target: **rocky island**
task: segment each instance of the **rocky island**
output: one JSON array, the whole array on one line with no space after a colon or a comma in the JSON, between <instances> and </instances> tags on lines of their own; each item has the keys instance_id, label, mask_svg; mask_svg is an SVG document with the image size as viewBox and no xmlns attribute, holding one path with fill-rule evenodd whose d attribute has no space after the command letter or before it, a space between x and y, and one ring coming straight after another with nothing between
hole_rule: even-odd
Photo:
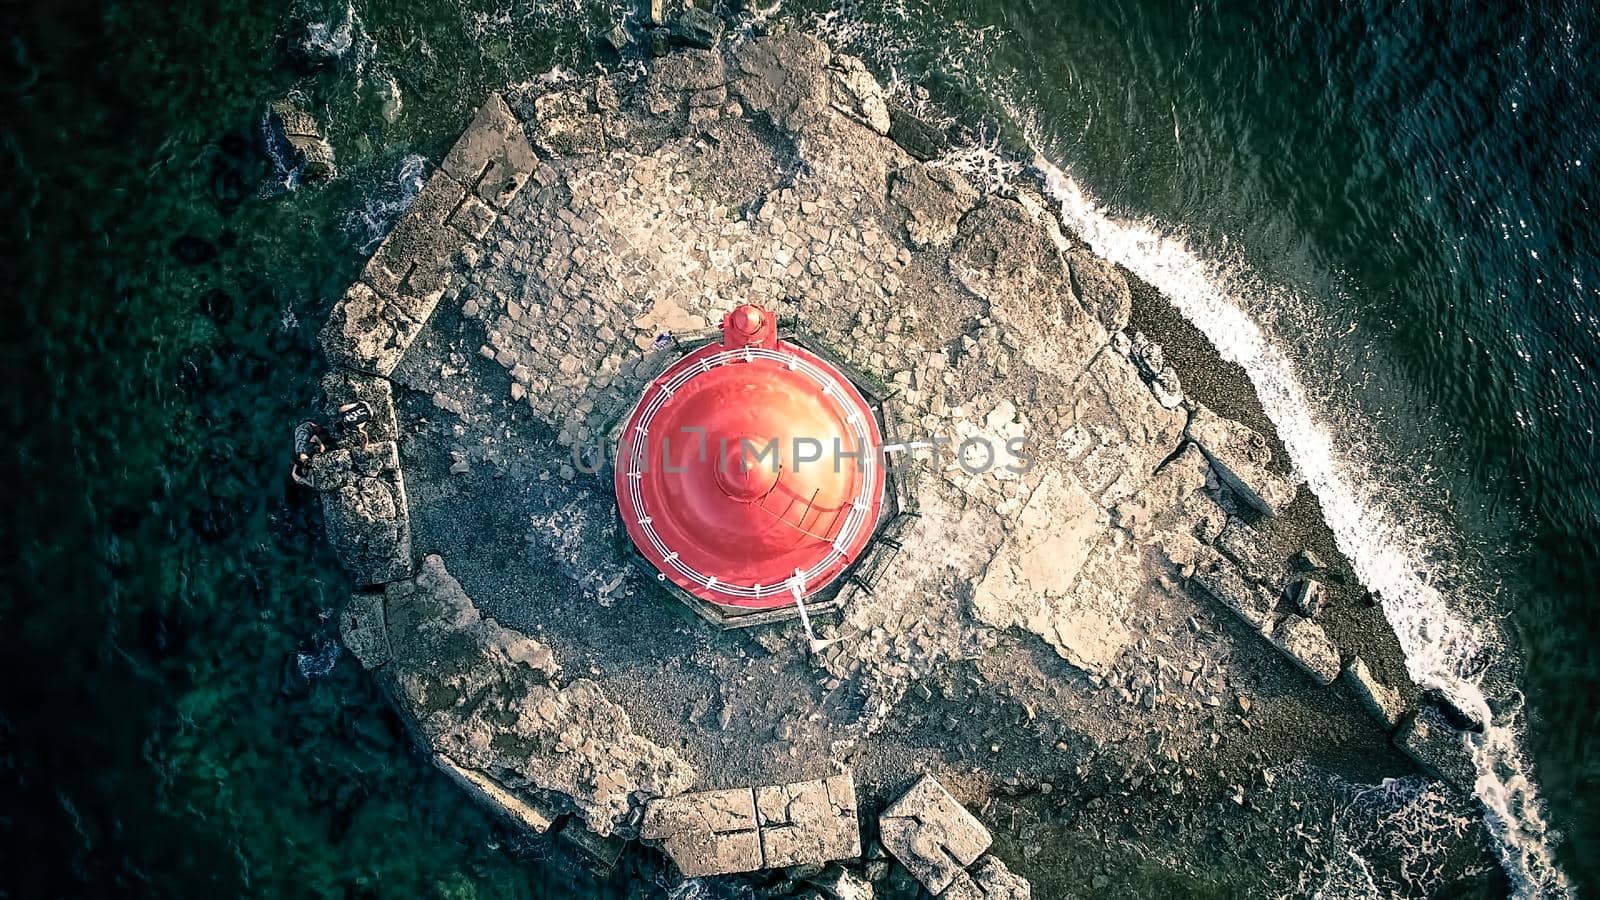
<instances>
[{"instance_id":1,"label":"rocky island","mask_svg":"<svg viewBox=\"0 0 1600 900\"><path fill-rule=\"evenodd\" d=\"M340 615L341 633L445 774L517 827L580 850L590 866L664 895L689 882L769 896L1003 898L1192 893L1434 892L1471 889L1498 876L1472 792L1473 716L1411 684L1392 631L1337 551L1310 491L1300 490L1247 385L1142 287L1067 232L1034 178L971 167L928 111L886 92L862 62L805 33L687 11L609 36L622 55L612 71L490 95L322 329L327 419L356 402L372 413L359 434L309 460L329 539L358 588ZM638 562L619 519L607 458L615 429L657 372L710 339L725 313L756 302L874 383L882 402L897 509L815 628L827 641L814 653L794 618L723 629L674 600ZM955 449L968 438L1027 446L1031 465L974 472Z\"/></svg>"}]
</instances>

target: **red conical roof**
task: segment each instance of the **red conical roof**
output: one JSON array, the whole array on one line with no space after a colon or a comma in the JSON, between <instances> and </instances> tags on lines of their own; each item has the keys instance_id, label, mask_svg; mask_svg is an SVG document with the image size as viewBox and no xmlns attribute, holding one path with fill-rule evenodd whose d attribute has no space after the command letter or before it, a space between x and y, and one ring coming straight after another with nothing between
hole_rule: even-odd
<instances>
[{"instance_id":1,"label":"red conical roof","mask_svg":"<svg viewBox=\"0 0 1600 900\"><path fill-rule=\"evenodd\" d=\"M885 479L878 422L857 389L835 368L807 350L778 339L772 314L747 304L724 317L722 343L710 343L675 363L648 386L621 431L614 479L623 521L635 545L664 576L696 597L724 606L763 609L794 603L793 585L808 597L833 581L863 552L880 515Z\"/></svg>"}]
</instances>

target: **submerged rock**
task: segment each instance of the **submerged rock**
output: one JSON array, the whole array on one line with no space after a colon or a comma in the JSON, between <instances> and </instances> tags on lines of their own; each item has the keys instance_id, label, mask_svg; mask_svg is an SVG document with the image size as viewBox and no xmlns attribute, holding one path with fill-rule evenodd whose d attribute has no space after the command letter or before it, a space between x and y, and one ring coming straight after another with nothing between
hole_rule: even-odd
<instances>
[{"instance_id":1,"label":"submerged rock","mask_svg":"<svg viewBox=\"0 0 1600 900\"><path fill-rule=\"evenodd\" d=\"M323 135L320 126L310 114L288 99L271 103L265 116L270 151L273 157L283 161L288 169L299 169L307 182L325 180L337 174L333 148Z\"/></svg>"}]
</instances>

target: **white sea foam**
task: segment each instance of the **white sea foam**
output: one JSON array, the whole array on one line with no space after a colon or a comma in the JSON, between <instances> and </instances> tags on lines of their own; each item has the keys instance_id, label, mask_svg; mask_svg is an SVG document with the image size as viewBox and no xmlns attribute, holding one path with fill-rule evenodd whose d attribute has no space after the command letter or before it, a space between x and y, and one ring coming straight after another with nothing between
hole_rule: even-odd
<instances>
[{"instance_id":1,"label":"white sea foam","mask_svg":"<svg viewBox=\"0 0 1600 900\"><path fill-rule=\"evenodd\" d=\"M1490 625L1468 619L1429 581L1426 555L1429 541L1451 541L1450 535L1420 534L1405 502L1408 485L1384 483L1357 447L1342 446L1326 423L1333 413L1309 396L1295 364L1277 340L1243 309L1237 298L1261 283L1241 262L1208 260L1191 247L1176 228L1108 215L1076 180L1041 154L1034 161L1067 224L1099 254L1122 265L1160 291L1211 342L1223 358L1244 368L1300 476L1317 496L1340 550L1348 557L1360 581L1381 598L1383 611L1400 641L1411 677L1421 686L1443 689L1469 711L1491 719L1482 691L1460 673L1474 669L1486 643L1499 643ZM1518 711L1491 725L1481 739L1474 739L1479 776L1475 788L1508 876L1519 896L1569 896L1573 889L1554 862L1547 827L1522 743L1522 718Z\"/></svg>"},{"instance_id":2,"label":"white sea foam","mask_svg":"<svg viewBox=\"0 0 1600 900\"><path fill-rule=\"evenodd\" d=\"M362 254L371 252L389 231L392 225L419 195L427 180L429 163L426 157L416 154L411 154L402 159L393 183L370 195L361 209L352 211L347 220L347 226L361 242Z\"/></svg>"}]
</instances>

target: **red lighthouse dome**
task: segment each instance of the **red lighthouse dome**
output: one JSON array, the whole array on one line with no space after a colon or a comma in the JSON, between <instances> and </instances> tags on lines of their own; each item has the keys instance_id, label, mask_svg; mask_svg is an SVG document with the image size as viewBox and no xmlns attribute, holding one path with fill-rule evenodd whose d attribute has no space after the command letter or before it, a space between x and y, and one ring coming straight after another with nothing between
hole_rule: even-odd
<instances>
[{"instance_id":1,"label":"red lighthouse dome","mask_svg":"<svg viewBox=\"0 0 1600 900\"><path fill-rule=\"evenodd\" d=\"M830 585L861 555L873 535L883 500L885 479L878 422L861 394L839 370L808 350L778 338L773 315L749 304L729 312L722 323L722 338L683 357L655 379L646 389L620 431L614 482L624 525L639 551L666 579L695 597L721 606L757 610L789 605Z\"/></svg>"}]
</instances>

